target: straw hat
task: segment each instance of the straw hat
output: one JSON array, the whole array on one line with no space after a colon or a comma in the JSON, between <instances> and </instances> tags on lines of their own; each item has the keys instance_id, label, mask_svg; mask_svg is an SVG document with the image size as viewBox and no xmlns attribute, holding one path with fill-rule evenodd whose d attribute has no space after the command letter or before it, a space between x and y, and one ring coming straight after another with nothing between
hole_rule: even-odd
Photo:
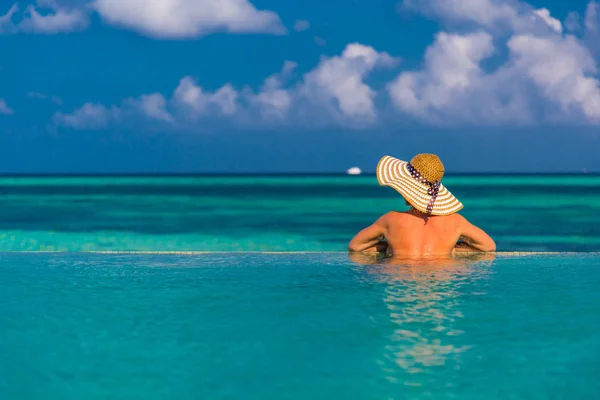
<instances>
[{"instance_id":1,"label":"straw hat","mask_svg":"<svg viewBox=\"0 0 600 400\"><path fill-rule=\"evenodd\" d=\"M390 156L384 156L377 165L376 174L379 184L383 186L390 186L397 191L417 210L430 215L448 215L456 213L463 208L463 204L447 190L441 183L444 173L444 167L440 159L435 154L417 154L409 163Z\"/></svg>"}]
</instances>

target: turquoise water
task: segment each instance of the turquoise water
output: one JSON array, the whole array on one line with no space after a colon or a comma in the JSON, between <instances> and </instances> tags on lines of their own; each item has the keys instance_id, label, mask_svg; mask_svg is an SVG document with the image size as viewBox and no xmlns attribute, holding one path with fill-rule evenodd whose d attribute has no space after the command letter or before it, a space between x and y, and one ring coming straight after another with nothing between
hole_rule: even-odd
<instances>
[{"instance_id":1,"label":"turquoise water","mask_svg":"<svg viewBox=\"0 0 600 400\"><path fill-rule=\"evenodd\" d=\"M388 210L405 210L402 199L392 189L379 187L374 177L90 177L0 178L0 391L0 399L332 399L600 399L600 291L599 253L600 249L600 176L455 176L444 181L466 206L462 214L494 236L500 251L549 251L582 253L547 256L505 256L415 264L351 256L343 252L351 236ZM112 255L81 252L102 251L188 251L224 253L199 255ZM320 254L251 254L255 252L325 251ZM39 251L67 251L57 255Z\"/></svg>"},{"instance_id":2,"label":"turquoise water","mask_svg":"<svg viewBox=\"0 0 600 400\"><path fill-rule=\"evenodd\" d=\"M33 254L0 253L0 399L470 399L594 399L600 397L600 263L598 255L516 256L411 264L366 258L349 259L347 254L243 254L191 256L157 255Z\"/></svg>"},{"instance_id":3,"label":"turquoise water","mask_svg":"<svg viewBox=\"0 0 600 400\"><path fill-rule=\"evenodd\" d=\"M86 251L91 250L234 251L344 251L351 236L389 210L404 210L405 206L399 195L390 188L379 187L374 176L302 177L121 177L0 178L2 205L0 209L0 251ZM490 233L497 242L500 251L596 251L600 250L600 176L582 175L578 176L450 176L444 181L465 205L463 214Z\"/></svg>"}]
</instances>

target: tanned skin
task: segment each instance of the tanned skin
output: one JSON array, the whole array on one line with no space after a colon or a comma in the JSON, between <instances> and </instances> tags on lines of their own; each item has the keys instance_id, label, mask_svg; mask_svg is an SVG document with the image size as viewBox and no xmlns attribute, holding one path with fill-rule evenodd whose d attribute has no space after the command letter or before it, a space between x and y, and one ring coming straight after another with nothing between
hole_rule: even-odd
<instances>
[{"instance_id":1,"label":"tanned skin","mask_svg":"<svg viewBox=\"0 0 600 400\"><path fill-rule=\"evenodd\" d=\"M496 252L496 245L493 239L485 232L468 221L463 216L456 214L445 216L429 216L411 207L410 211L402 212L392 211L382 216L373 224L359 232L351 241L348 246L349 252L361 252L372 253L383 252L389 255L410 257L449 256L458 252Z\"/></svg>"}]
</instances>

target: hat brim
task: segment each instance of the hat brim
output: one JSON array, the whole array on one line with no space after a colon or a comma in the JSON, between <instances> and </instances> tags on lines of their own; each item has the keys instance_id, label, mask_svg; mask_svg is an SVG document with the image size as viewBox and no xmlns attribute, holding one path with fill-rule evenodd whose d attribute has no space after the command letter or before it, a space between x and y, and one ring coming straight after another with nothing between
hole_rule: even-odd
<instances>
[{"instance_id":1,"label":"hat brim","mask_svg":"<svg viewBox=\"0 0 600 400\"><path fill-rule=\"evenodd\" d=\"M407 167L408 163L390 156L384 156L379 162L377 166L376 173L377 178L380 185L391 187L397 191L415 208L423 213L427 213L427 207L431 198L428 192L429 187L421 183L412 177ZM448 215L455 214L463 208L463 204L444 186L440 184L439 192L430 215Z\"/></svg>"}]
</instances>

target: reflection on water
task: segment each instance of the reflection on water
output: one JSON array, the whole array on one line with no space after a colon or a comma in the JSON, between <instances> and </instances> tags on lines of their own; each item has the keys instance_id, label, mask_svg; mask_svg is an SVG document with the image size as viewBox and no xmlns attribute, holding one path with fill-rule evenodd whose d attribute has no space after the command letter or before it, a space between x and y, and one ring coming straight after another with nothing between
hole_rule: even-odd
<instances>
[{"instance_id":1,"label":"reflection on water","mask_svg":"<svg viewBox=\"0 0 600 400\"><path fill-rule=\"evenodd\" d=\"M495 256L488 254L464 256L457 258L431 259L416 259L382 258L376 256L361 254L351 254L351 260L363 265L372 280L384 284L384 300L393 328L379 364L389 382L413 386L434 385L449 387L453 382L451 370L457 371L460 367L462 354L469 350L469 346L461 342L460 337L464 332L457 327L457 322L463 318L460 307L460 298L465 286L482 275L493 262ZM436 368L443 368L446 374L435 374ZM443 377L444 382L437 381L436 376Z\"/></svg>"}]
</instances>

